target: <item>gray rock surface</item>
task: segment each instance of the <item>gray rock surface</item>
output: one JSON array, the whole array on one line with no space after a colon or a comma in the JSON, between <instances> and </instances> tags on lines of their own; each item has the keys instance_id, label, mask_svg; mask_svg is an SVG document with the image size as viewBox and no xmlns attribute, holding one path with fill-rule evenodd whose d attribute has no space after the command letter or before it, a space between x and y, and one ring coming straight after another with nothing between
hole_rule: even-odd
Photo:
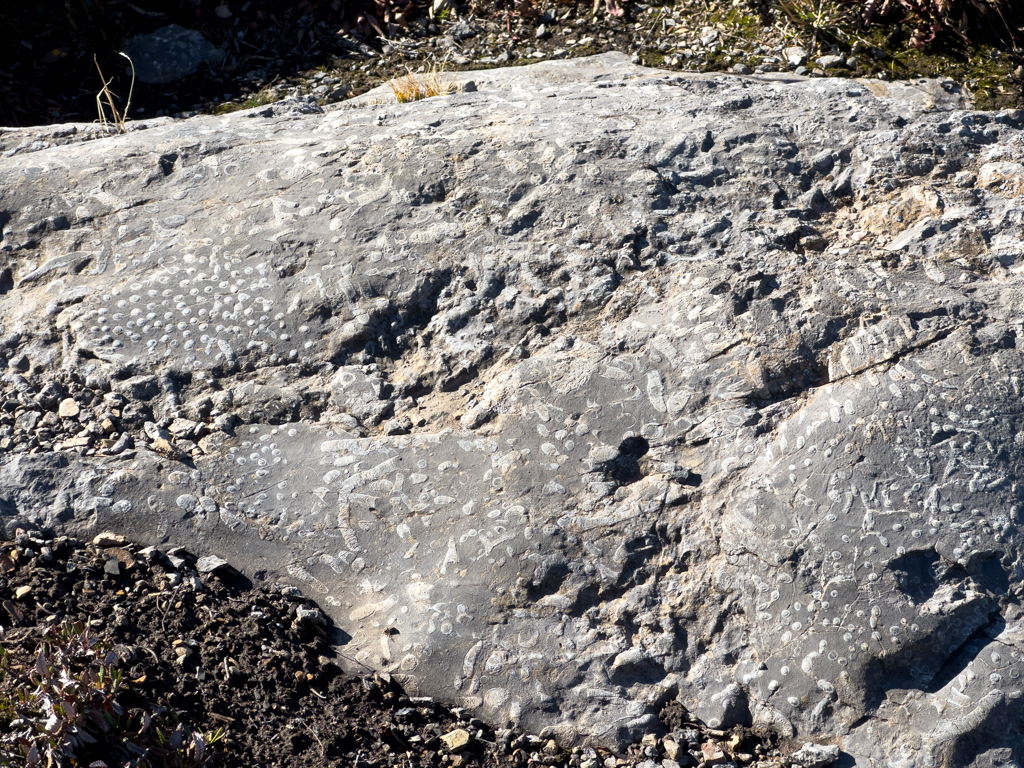
<instances>
[{"instance_id":1,"label":"gray rock surface","mask_svg":"<svg viewBox=\"0 0 1024 768\"><path fill-rule=\"evenodd\" d=\"M979 766L1021 757L1021 509L1024 120L1020 114L973 114L939 85L678 75L635 67L618 55L472 74L478 90L399 106L374 93L320 113L291 108L154 124L123 136L38 147L29 133L7 132L0 170L0 361L6 364L0 435L0 512L8 521L88 533L103 531L222 557L253 578L283 578L316 596L346 637L351 664L390 671L411 691L455 701L494 721L515 720L564 745L584 741L618 744L658 729L657 708L673 698L713 727L755 723L802 741L834 744L857 766ZM69 397L79 413L57 415ZM807 747L811 762L832 753Z\"/></svg>"}]
</instances>

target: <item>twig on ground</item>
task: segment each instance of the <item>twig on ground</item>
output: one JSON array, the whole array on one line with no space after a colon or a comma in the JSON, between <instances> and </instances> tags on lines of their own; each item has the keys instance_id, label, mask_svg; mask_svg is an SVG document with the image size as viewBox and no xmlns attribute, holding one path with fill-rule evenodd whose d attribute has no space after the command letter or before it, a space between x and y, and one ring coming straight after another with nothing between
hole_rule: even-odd
<instances>
[{"instance_id":1,"label":"twig on ground","mask_svg":"<svg viewBox=\"0 0 1024 768\"><path fill-rule=\"evenodd\" d=\"M304 719L299 721L302 725L313 737L317 743L320 749L321 757L326 757L326 748L320 737L317 729L308 725Z\"/></svg>"},{"instance_id":2,"label":"twig on ground","mask_svg":"<svg viewBox=\"0 0 1024 768\"><path fill-rule=\"evenodd\" d=\"M657 25L661 20L665 13L665 8L660 8L653 21L650 28L644 36L641 45L646 46Z\"/></svg>"}]
</instances>

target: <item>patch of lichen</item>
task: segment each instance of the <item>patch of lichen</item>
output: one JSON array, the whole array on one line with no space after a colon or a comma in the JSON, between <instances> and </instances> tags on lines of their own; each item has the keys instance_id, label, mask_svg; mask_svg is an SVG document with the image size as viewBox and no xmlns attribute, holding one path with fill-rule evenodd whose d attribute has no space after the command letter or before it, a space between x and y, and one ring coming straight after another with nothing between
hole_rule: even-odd
<instances>
[{"instance_id":1,"label":"patch of lichen","mask_svg":"<svg viewBox=\"0 0 1024 768\"><path fill-rule=\"evenodd\" d=\"M0 728L6 730L10 728L10 724L17 716L17 712L14 705L14 699L9 691L5 691L0 686Z\"/></svg>"},{"instance_id":2,"label":"patch of lichen","mask_svg":"<svg viewBox=\"0 0 1024 768\"><path fill-rule=\"evenodd\" d=\"M661 69L665 69L669 68L666 55L656 50L644 51L641 57L641 61L644 66Z\"/></svg>"},{"instance_id":3,"label":"patch of lichen","mask_svg":"<svg viewBox=\"0 0 1024 768\"><path fill-rule=\"evenodd\" d=\"M868 43L885 52L885 58L874 64L875 73L882 72L891 79L912 79L918 77L949 78L960 84L973 96L975 109L994 110L1024 107L1024 84L1015 73L1024 61L1022 53L1008 53L991 43L967 45L950 32L944 33L919 51L908 44L910 34L902 28L888 29L873 27L866 31L865 38Z\"/></svg>"},{"instance_id":4,"label":"patch of lichen","mask_svg":"<svg viewBox=\"0 0 1024 768\"><path fill-rule=\"evenodd\" d=\"M590 56L601 52L601 47L592 42L576 47L573 51L573 55Z\"/></svg>"},{"instance_id":5,"label":"patch of lichen","mask_svg":"<svg viewBox=\"0 0 1024 768\"><path fill-rule=\"evenodd\" d=\"M651 11L662 12L680 21L674 29L675 34L691 34L702 27L711 27L724 34L735 43L755 43L763 37L762 30L766 19L755 9L746 5L719 5L714 3L694 5L687 2L680 3L652 4ZM729 40L719 40L722 45L729 47Z\"/></svg>"},{"instance_id":6,"label":"patch of lichen","mask_svg":"<svg viewBox=\"0 0 1024 768\"><path fill-rule=\"evenodd\" d=\"M8 670L10 666L10 653L0 644L0 726L5 730L9 729L11 721L17 717L17 710L15 705L16 697L11 675Z\"/></svg>"},{"instance_id":7,"label":"patch of lichen","mask_svg":"<svg viewBox=\"0 0 1024 768\"><path fill-rule=\"evenodd\" d=\"M752 10L744 6L717 9L712 11L709 17L709 25L728 32L745 41L757 41L763 25L760 16Z\"/></svg>"},{"instance_id":8,"label":"patch of lichen","mask_svg":"<svg viewBox=\"0 0 1024 768\"><path fill-rule=\"evenodd\" d=\"M720 71L728 69L731 59L722 50L717 52L708 54L705 58L706 63L703 69L710 71Z\"/></svg>"},{"instance_id":9,"label":"patch of lichen","mask_svg":"<svg viewBox=\"0 0 1024 768\"><path fill-rule=\"evenodd\" d=\"M238 111L250 109L263 106L274 101L273 97L262 93L241 103L231 102L224 103L214 108L213 115L223 115Z\"/></svg>"}]
</instances>

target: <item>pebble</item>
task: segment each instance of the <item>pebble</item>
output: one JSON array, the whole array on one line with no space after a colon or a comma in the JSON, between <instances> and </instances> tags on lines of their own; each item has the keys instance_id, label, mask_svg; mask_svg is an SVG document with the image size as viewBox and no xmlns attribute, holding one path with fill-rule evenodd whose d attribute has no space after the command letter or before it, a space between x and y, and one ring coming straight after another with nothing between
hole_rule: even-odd
<instances>
[{"instance_id":1,"label":"pebble","mask_svg":"<svg viewBox=\"0 0 1024 768\"><path fill-rule=\"evenodd\" d=\"M725 763L727 760L725 753L717 743L709 741L705 742L701 745L701 751L705 765L710 766Z\"/></svg>"},{"instance_id":2,"label":"pebble","mask_svg":"<svg viewBox=\"0 0 1024 768\"><path fill-rule=\"evenodd\" d=\"M236 418L234 414L227 413L219 415L214 419L213 426L217 429L225 432L231 429L236 422Z\"/></svg>"},{"instance_id":3,"label":"pebble","mask_svg":"<svg viewBox=\"0 0 1024 768\"><path fill-rule=\"evenodd\" d=\"M92 373L86 377L85 384L87 388L95 390L108 391L110 387L109 381L106 376L100 373Z\"/></svg>"},{"instance_id":4,"label":"pebble","mask_svg":"<svg viewBox=\"0 0 1024 768\"><path fill-rule=\"evenodd\" d=\"M381 431L386 435L401 435L408 434L411 427L411 421L405 416L401 416L384 422L381 426Z\"/></svg>"},{"instance_id":5,"label":"pebble","mask_svg":"<svg viewBox=\"0 0 1024 768\"><path fill-rule=\"evenodd\" d=\"M105 550L105 556L115 558L122 568L126 570L130 570L135 567L136 561L131 552L121 547L112 547Z\"/></svg>"},{"instance_id":6,"label":"pebble","mask_svg":"<svg viewBox=\"0 0 1024 768\"><path fill-rule=\"evenodd\" d=\"M296 606L296 619L299 623L313 625L326 626L327 622L323 613L318 609L301 605Z\"/></svg>"},{"instance_id":7,"label":"pebble","mask_svg":"<svg viewBox=\"0 0 1024 768\"><path fill-rule=\"evenodd\" d=\"M826 55L817 59L815 63L823 69L835 68L845 66L846 62L845 57L838 55Z\"/></svg>"},{"instance_id":8,"label":"pebble","mask_svg":"<svg viewBox=\"0 0 1024 768\"><path fill-rule=\"evenodd\" d=\"M465 729L455 729L440 737L450 752L456 753L464 749L469 745L470 739L470 735Z\"/></svg>"},{"instance_id":9,"label":"pebble","mask_svg":"<svg viewBox=\"0 0 1024 768\"><path fill-rule=\"evenodd\" d=\"M36 411L25 411L16 418L15 423L16 428L27 432L35 429L41 417L40 413Z\"/></svg>"},{"instance_id":10,"label":"pebble","mask_svg":"<svg viewBox=\"0 0 1024 768\"><path fill-rule=\"evenodd\" d=\"M463 415L460 420L462 427L471 430L477 428L485 423L493 417L493 410L482 406L476 406Z\"/></svg>"},{"instance_id":11,"label":"pebble","mask_svg":"<svg viewBox=\"0 0 1024 768\"><path fill-rule=\"evenodd\" d=\"M166 557L168 561L175 569L179 570L183 568L187 563L186 559L175 553L168 553Z\"/></svg>"},{"instance_id":12,"label":"pebble","mask_svg":"<svg viewBox=\"0 0 1024 768\"><path fill-rule=\"evenodd\" d=\"M808 57L808 52L802 47L793 46L785 49L783 53L788 63L793 67L798 67L806 64Z\"/></svg>"},{"instance_id":13,"label":"pebble","mask_svg":"<svg viewBox=\"0 0 1024 768\"><path fill-rule=\"evenodd\" d=\"M179 418L173 421L168 428L169 433L176 436L183 436L196 434L201 425L194 421Z\"/></svg>"},{"instance_id":14,"label":"pebble","mask_svg":"<svg viewBox=\"0 0 1024 768\"><path fill-rule=\"evenodd\" d=\"M105 547L122 546L126 544L127 540L125 537L112 532L102 532L94 537L92 544L99 547Z\"/></svg>"},{"instance_id":15,"label":"pebble","mask_svg":"<svg viewBox=\"0 0 1024 768\"><path fill-rule=\"evenodd\" d=\"M955 174L954 181L955 186L959 188L969 188L974 186L976 182L976 177L973 173L966 171L960 171Z\"/></svg>"},{"instance_id":16,"label":"pebble","mask_svg":"<svg viewBox=\"0 0 1024 768\"><path fill-rule=\"evenodd\" d=\"M684 750L677 742L669 739L665 739L663 745L665 753L669 759L676 760L683 754Z\"/></svg>"},{"instance_id":17,"label":"pebble","mask_svg":"<svg viewBox=\"0 0 1024 768\"><path fill-rule=\"evenodd\" d=\"M127 399L122 394L115 392L111 392L103 395L103 400L111 406L114 407L120 407L127 403Z\"/></svg>"},{"instance_id":18,"label":"pebble","mask_svg":"<svg viewBox=\"0 0 1024 768\"><path fill-rule=\"evenodd\" d=\"M196 570L200 573L212 573L225 568L230 568L229 563L221 558L212 555L199 558L196 564Z\"/></svg>"},{"instance_id":19,"label":"pebble","mask_svg":"<svg viewBox=\"0 0 1024 768\"><path fill-rule=\"evenodd\" d=\"M478 28L466 21L462 21L453 26L449 31L449 36L456 40L463 40L477 36L481 32Z\"/></svg>"},{"instance_id":20,"label":"pebble","mask_svg":"<svg viewBox=\"0 0 1024 768\"><path fill-rule=\"evenodd\" d=\"M840 752L839 747L834 745L820 745L809 742L805 742L801 748L789 756L789 764L795 768L824 768L831 765L838 759Z\"/></svg>"},{"instance_id":21,"label":"pebble","mask_svg":"<svg viewBox=\"0 0 1024 768\"><path fill-rule=\"evenodd\" d=\"M182 453L169 441L163 438L159 438L151 442L152 449L158 452L168 456L181 459Z\"/></svg>"},{"instance_id":22,"label":"pebble","mask_svg":"<svg viewBox=\"0 0 1024 768\"><path fill-rule=\"evenodd\" d=\"M128 433L123 433L110 448L109 451L113 454L119 454L130 448L134 447L134 438Z\"/></svg>"},{"instance_id":23,"label":"pebble","mask_svg":"<svg viewBox=\"0 0 1024 768\"><path fill-rule=\"evenodd\" d=\"M58 415L62 418L76 418L80 412L80 408L77 402L72 398L66 398L59 403L58 410Z\"/></svg>"},{"instance_id":24,"label":"pebble","mask_svg":"<svg viewBox=\"0 0 1024 768\"><path fill-rule=\"evenodd\" d=\"M172 438L171 433L166 429L152 422L146 422L143 427L146 434L154 443L158 441L170 442Z\"/></svg>"}]
</instances>

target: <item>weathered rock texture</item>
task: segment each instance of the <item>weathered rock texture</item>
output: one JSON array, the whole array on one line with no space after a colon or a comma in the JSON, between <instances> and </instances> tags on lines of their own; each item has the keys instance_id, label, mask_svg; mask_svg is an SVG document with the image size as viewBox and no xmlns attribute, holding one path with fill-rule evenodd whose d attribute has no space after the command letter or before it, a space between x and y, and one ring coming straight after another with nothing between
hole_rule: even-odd
<instances>
[{"instance_id":1,"label":"weathered rock texture","mask_svg":"<svg viewBox=\"0 0 1024 768\"><path fill-rule=\"evenodd\" d=\"M419 692L455 699L498 721L513 719L561 738L618 743L657 728L656 707L674 696L708 724L764 723L805 740L837 743L859 766L982 766L1022 757L1021 495L1024 182L1022 115L971 113L932 82L900 87L847 81L688 77L642 69L614 56L473 75L478 90L401 106L364 99L323 113L312 103L287 103L226 117L155 123L131 134L48 149L8 133L0 173L4 238L0 349L7 366L0 496L10 521L80 530L111 529L143 541L182 544L225 557L252 576L284 577L316 594L346 634L351 664L390 670Z\"/></svg>"}]
</instances>

